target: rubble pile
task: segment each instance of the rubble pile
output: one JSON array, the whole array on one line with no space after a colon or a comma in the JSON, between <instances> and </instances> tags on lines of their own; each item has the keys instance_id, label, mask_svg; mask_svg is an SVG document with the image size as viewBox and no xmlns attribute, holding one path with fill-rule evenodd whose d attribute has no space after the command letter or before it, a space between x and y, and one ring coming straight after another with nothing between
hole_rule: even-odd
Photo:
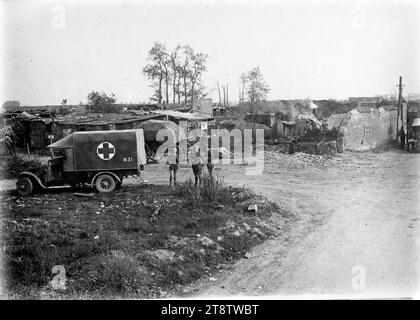
<instances>
[{"instance_id":1,"label":"rubble pile","mask_svg":"<svg viewBox=\"0 0 420 320\"><path fill-rule=\"evenodd\" d=\"M319 142L301 142L294 144L294 148L295 152L302 152L310 154L321 155L333 155L337 153L336 142L335 140L329 141L321 141ZM287 154L289 151L290 141L279 141L274 144L267 144L266 147L267 150Z\"/></svg>"},{"instance_id":2,"label":"rubble pile","mask_svg":"<svg viewBox=\"0 0 420 320\"><path fill-rule=\"evenodd\" d=\"M333 157L329 156L310 154L299 152L292 155L281 153L283 152L265 151L265 157L266 163L270 163L275 164L282 168L298 169L302 169L308 167L315 167L322 168L328 165Z\"/></svg>"},{"instance_id":3,"label":"rubble pile","mask_svg":"<svg viewBox=\"0 0 420 320\"><path fill-rule=\"evenodd\" d=\"M322 155L329 155L336 154L337 152L336 143L335 139L334 141L329 141L320 143L316 143L302 142L295 145L295 151L301 152L305 152L309 154Z\"/></svg>"}]
</instances>

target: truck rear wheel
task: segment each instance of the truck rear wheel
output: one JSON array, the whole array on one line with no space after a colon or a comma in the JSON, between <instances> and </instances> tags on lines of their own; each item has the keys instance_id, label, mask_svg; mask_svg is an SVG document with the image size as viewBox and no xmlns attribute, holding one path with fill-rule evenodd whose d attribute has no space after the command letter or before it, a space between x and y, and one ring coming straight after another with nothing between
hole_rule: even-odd
<instances>
[{"instance_id":1,"label":"truck rear wheel","mask_svg":"<svg viewBox=\"0 0 420 320\"><path fill-rule=\"evenodd\" d=\"M95 182L95 186L98 192L104 193L108 193L114 191L116 187L116 183L115 178L108 174L100 174L97 178Z\"/></svg>"},{"instance_id":2,"label":"truck rear wheel","mask_svg":"<svg viewBox=\"0 0 420 320\"><path fill-rule=\"evenodd\" d=\"M17 189L18 193L22 196L26 196L32 193L34 189L34 186L30 178L28 177L21 177L23 178L19 178L16 184Z\"/></svg>"}]
</instances>

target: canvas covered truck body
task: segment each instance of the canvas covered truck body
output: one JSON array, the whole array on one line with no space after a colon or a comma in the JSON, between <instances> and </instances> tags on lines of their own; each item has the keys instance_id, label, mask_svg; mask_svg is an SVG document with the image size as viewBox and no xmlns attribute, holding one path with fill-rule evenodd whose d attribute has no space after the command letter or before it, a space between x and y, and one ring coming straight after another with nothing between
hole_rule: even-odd
<instances>
[{"instance_id":1,"label":"canvas covered truck body","mask_svg":"<svg viewBox=\"0 0 420 320\"><path fill-rule=\"evenodd\" d=\"M134 130L120 130L75 132L59 140L48 146L54 155L49 161L46 172L40 176L25 172L21 174L17 184L17 189L20 194L24 195L31 192L36 187L45 188L68 185L73 186L80 184L92 184L99 192L110 192L120 185L125 177L139 175L146 161L145 148L143 130L138 129Z\"/></svg>"}]
</instances>

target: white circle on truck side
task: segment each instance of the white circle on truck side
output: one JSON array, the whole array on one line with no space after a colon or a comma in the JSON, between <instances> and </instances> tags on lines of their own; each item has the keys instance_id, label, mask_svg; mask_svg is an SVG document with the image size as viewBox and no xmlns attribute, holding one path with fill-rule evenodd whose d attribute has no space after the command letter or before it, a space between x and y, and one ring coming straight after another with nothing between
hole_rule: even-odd
<instances>
[{"instance_id":1,"label":"white circle on truck side","mask_svg":"<svg viewBox=\"0 0 420 320\"><path fill-rule=\"evenodd\" d=\"M108 142L103 142L99 144L97 148L97 155L103 160L109 160L113 158L116 152L114 145Z\"/></svg>"}]
</instances>

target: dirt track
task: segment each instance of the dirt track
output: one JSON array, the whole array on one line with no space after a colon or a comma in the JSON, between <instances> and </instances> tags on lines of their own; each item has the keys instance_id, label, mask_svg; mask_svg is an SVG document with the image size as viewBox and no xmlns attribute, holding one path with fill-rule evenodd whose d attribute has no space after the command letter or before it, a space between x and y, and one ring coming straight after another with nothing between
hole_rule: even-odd
<instances>
[{"instance_id":1,"label":"dirt track","mask_svg":"<svg viewBox=\"0 0 420 320\"><path fill-rule=\"evenodd\" d=\"M233 166L221 168L219 172L226 182L236 185L246 185L275 201L282 207L297 213L300 219L285 236L269 241L255 249L252 257L238 262L215 282L202 282L196 285L199 296L260 295L357 295L381 297L390 296L407 297L419 292L419 256L420 248L419 225L419 209L420 155L391 151L382 153L345 153L322 168L291 169L282 167L274 161L265 165L264 174L256 176L245 176L243 167ZM145 174L145 178L151 181L159 180L164 183L168 172L152 166ZM191 174L190 169L182 168L180 180Z\"/></svg>"}]
</instances>

